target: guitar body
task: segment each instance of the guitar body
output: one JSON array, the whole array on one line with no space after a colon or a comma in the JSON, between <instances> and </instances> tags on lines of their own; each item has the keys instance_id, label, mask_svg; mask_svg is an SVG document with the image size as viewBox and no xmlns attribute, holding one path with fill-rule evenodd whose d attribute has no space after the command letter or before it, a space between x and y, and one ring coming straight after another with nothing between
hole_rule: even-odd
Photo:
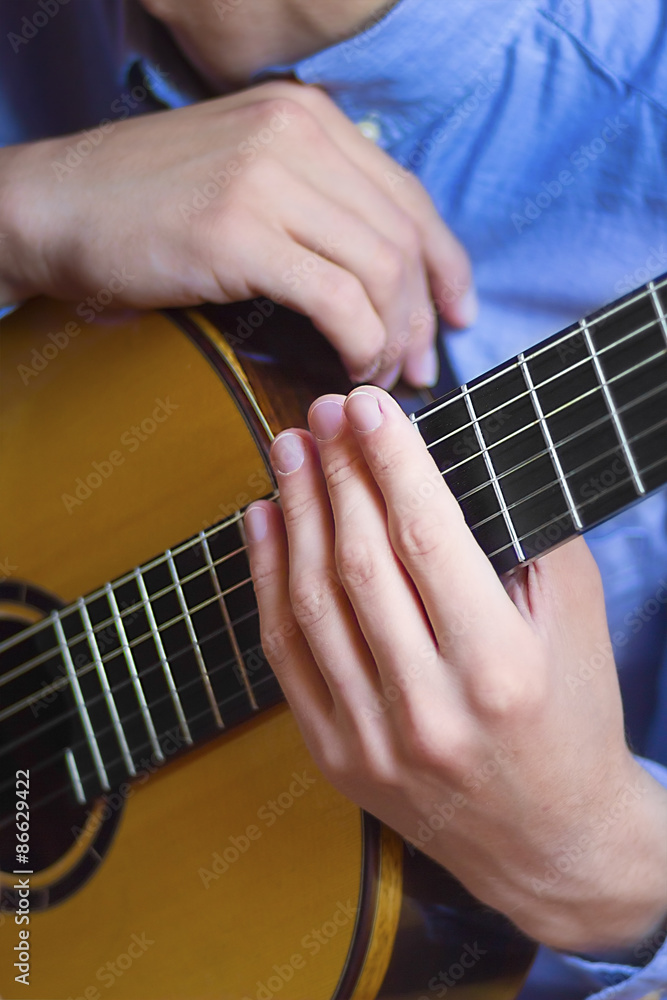
<instances>
[{"instance_id":1,"label":"guitar body","mask_svg":"<svg viewBox=\"0 0 667 1000\"><path fill-rule=\"evenodd\" d=\"M404 964L419 961L414 935L421 919L404 860L412 863L399 838L338 794L314 767L287 707L280 706L184 755L178 745L164 767L147 766L135 781L86 808L32 810L31 857L48 861L30 876L30 985L15 981L19 925L14 920L13 869L5 864L3 911L0 915L0 993L1 997L157 1000L271 1000L275 996L298 1000L415 996L426 987L427 961L408 983ZM0 469L0 626L15 631L146 560L273 489L266 456L272 433L288 422L303 423L303 403L315 394L258 354L239 362L216 327L199 314L119 314L82 325L70 306L34 301L4 322L0 329ZM460 996L512 997L533 949L523 941L492 951L494 969L483 963L460 989ZM442 899L448 905L461 891L445 873L434 874L425 862L419 878L434 888L442 874ZM13 844L13 810L3 813L3 845ZM35 726L47 717L50 694L45 686L44 706L36 705ZM447 969L447 942L440 943L436 962ZM400 957L403 928L410 943L408 958ZM76 321L79 334L61 336ZM463 950L456 938L451 956Z\"/></svg>"}]
</instances>

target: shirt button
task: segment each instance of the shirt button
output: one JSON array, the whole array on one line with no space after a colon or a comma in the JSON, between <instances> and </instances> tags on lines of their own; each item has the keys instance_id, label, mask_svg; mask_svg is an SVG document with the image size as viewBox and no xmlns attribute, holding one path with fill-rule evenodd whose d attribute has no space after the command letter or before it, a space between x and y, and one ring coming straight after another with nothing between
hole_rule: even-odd
<instances>
[{"instance_id":1,"label":"shirt button","mask_svg":"<svg viewBox=\"0 0 667 1000\"><path fill-rule=\"evenodd\" d=\"M358 130L368 139L375 143L378 142L381 136L381 127L379 119L376 115L370 115L355 124Z\"/></svg>"}]
</instances>

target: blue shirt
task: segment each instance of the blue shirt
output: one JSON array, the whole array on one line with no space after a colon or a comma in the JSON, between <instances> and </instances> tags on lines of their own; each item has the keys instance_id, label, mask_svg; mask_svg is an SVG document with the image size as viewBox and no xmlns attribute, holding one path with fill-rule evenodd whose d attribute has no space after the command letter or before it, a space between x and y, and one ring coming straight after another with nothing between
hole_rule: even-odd
<instances>
[{"instance_id":1,"label":"blue shirt","mask_svg":"<svg viewBox=\"0 0 667 1000\"><path fill-rule=\"evenodd\" d=\"M458 380L466 381L667 269L667 4L657 0L537 0L402 0L382 18L372 19L360 35L291 66L269 68L324 87L344 112L395 158L399 166L385 178L389 186L402 183L402 168L418 174L447 222L470 252L481 303L479 321L466 333L445 333L448 355ZM0 143L4 144L96 125L102 118L119 119L118 96L128 91L128 69L143 53L139 82L156 59L126 42L121 3L73 0L25 42L21 30L24 5L0 6L0 33L5 51L0 62ZM662 491L586 535L602 573L630 740L652 774L667 787L667 493ZM541 949L520 1000L594 998L637 1000L651 991L667 992L667 947L658 936L616 962L601 962ZM178 56L147 75L157 98L171 105L195 98ZM151 106L142 99L132 112Z\"/></svg>"}]
</instances>

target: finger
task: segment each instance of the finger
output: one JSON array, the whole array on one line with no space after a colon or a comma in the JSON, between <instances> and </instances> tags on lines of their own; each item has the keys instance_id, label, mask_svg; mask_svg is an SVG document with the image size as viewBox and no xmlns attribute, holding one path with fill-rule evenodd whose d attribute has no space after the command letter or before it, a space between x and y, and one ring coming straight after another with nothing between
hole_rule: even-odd
<instances>
[{"instance_id":1,"label":"finger","mask_svg":"<svg viewBox=\"0 0 667 1000\"><path fill-rule=\"evenodd\" d=\"M356 700L369 703L377 697L377 671L346 594L337 575L335 561L333 519L316 449L311 437L305 432L292 431L280 434L272 445L271 460L278 479L289 547L289 590L293 613L327 685L337 709L347 711L346 706Z\"/></svg>"},{"instance_id":2,"label":"finger","mask_svg":"<svg viewBox=\"0 0 667 1000\"><path fill-rule=\"evenodd\" d=\"M325 396L314 402L309 413L309 423L316 438L335 522L337 571L377 665L385 688L391 683L405 690L409 682L437 663L437 653L432 633L419 597L403 566L394 552L388 534L386 510L382 496L369 471L351 428L344 416L342 396Z\"/></svg>"},{"instance_id":3,"label":"finger","mask_svg":"<svg viewBox=\"0 0 667 1000\"><path fill-rule=\"evenodd\" d=\"M381 374L403 367L406 378L417 385L434 384L438 374L437 355L434 344L435 326L425 273L413 228L400 220L399 213L367 183L360 184L358 175L350 184L340 181L335 200L291 178L285 178L287 214L286 227L294 238L357 277L363 286L386 331L386 343L375 361ZM368 188L364 209L355 203L363 186ZM347 207L345 194L350 185L356 192Z\"/></svg>"},{"instance_id":4,"label":"finger","mask_svg":"<svg viewBox=\"0 0 667 1000\"><path fill-rule=\"evenodd\" d=\"M289 596L287 537L282 516L278 505L260 500L247 509L244 520L251 574L259 611L263 650L288 701L298 718L311 726L316 726L330 714L333 700L296 621Z\"/></svg>"},{"instance_id":5,"label":"finger","mask_svg":"<svg viewBox=\"0 0 667 1000\"><path fill-rule=\"evenodd\" d=\"M374 386L350 393L345 404L346 416L355 431L360 448L387 505L390 536L394 549L416 586L441 647L464 647L482 652L498 648L499 644L514 636L520 617L489 562L466 525L457 502L447 487L421 437L390 396Z\"/></svg>"},{"instance_id":6,"label":"finger","mask_svg":"<svg viewBox=\"0 0 667 1000\"><path fill-rule=\"evenodd\" d=\"M359 277L294 240L290 235L257 222L246 224L243 243L233 248L226 246L217 248L214 265L220 291L218 301L229 302L261 296L265 296L307 316L340 354L341 360L353 379L358 381L378 370L376 360L386 346L386 329Z\"/></svg>"},{"instance_id":7,"label":"finger","mask_svg":"<svg viewBox=\"0 0 667 1000\"><path fill-rule=\"evenodd\" d=\"M386 192L391 200L406 213L416 226L423 242L424 256L435 304L442 317L453 326L464 328L475 321L478 309L469 258L463 247L443 221L430 197L418 179L360 133L358 129L350 127L350 120L316 87L303 87L297 95L298 100L313 111L337 144L357 167L363 171L379 191Z\"/></svg>"}]
</instances>

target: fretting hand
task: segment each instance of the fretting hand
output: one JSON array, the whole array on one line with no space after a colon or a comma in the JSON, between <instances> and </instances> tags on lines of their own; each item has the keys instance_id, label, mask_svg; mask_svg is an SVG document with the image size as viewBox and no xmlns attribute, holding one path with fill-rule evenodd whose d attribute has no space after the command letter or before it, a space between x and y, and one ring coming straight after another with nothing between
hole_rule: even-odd
<instances>
[{"instance_id":1,"label":"fretting hand","mask_svg":"<svg viewBox=\"0 0 667 1000\"><path fill-rule=\"evenodd\" d=\"M311 434L297 430L280 434L271 451L283 505L256 503L246 516L252 570L259 607L264 647L318 766L336 787L452 871L480 899L509 915L526 932L552 947L579 950L627 945L652 928L667 910L667 794L633 758L625 742L622 708L597 568L583 540L576 539L502 582L477 544L417 432L388 394L370 386L344 397L324 396L310 408ZM596 664L580 685L572 682L583 664Z\"/></svg>"}]
</instances>

